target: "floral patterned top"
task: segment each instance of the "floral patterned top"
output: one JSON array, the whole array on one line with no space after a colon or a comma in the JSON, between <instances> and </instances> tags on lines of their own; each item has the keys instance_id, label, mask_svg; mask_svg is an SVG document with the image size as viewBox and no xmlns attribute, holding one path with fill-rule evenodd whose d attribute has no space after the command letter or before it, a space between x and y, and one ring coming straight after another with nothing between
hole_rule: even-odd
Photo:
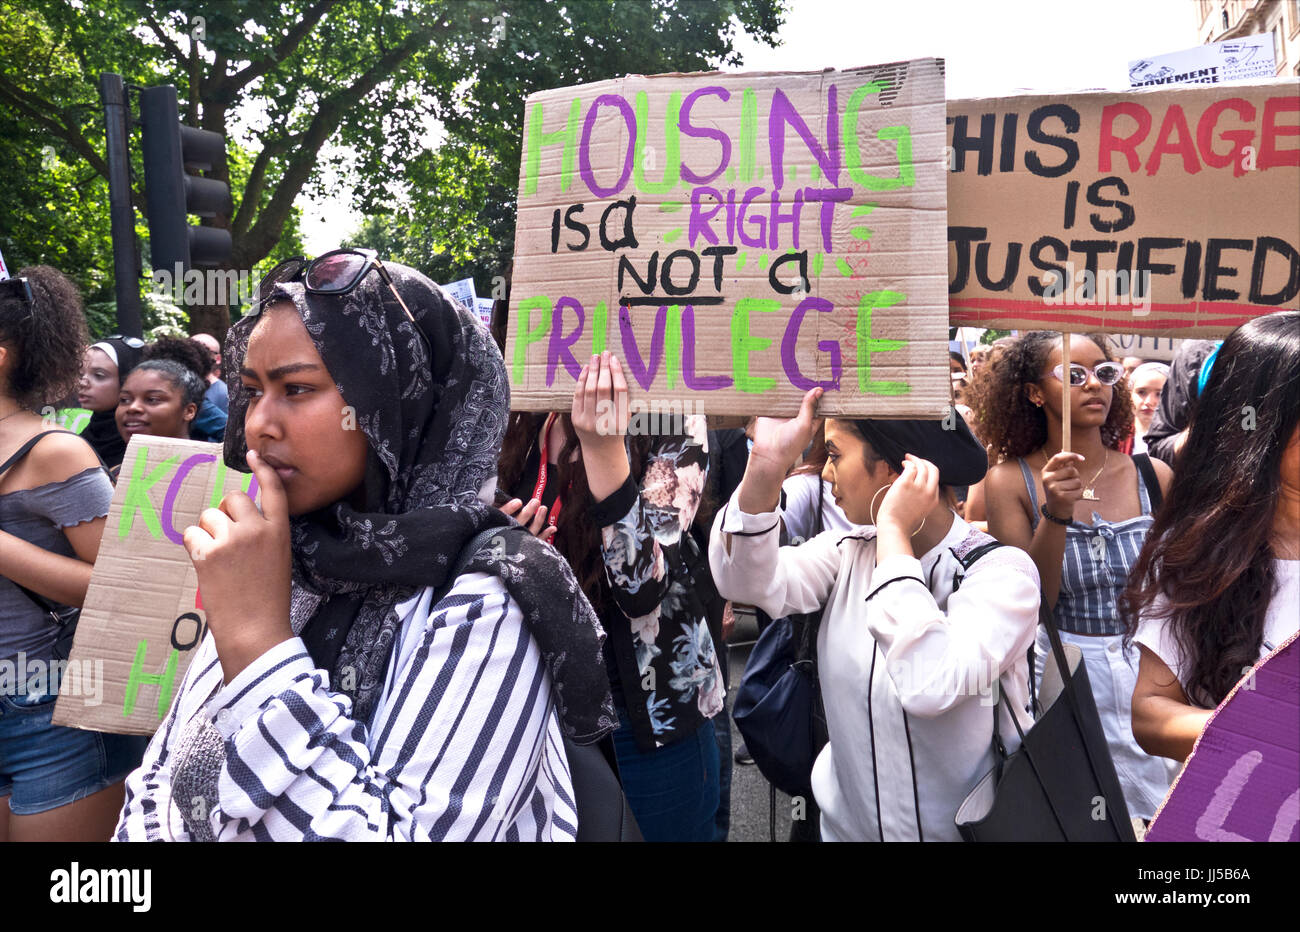
<instances>
[{"instance_id":1,"label":"floral patterned top","mask_svg":"<svg viewBox=\"0 0 1300 932\"><path fill-rule=\"evenodd\" d=\"M589 509L590 518L602 529L602 547L610 596L600 616L608 636L605 645L616 700L627 711L639 748L645 753L694 734L705 719L711 718L723 708L724 682L707 618L707 600L714 591L706 557L688 532L701 499L708 473L707 427L703 415L684 418L687 434L665 434L654 438L639 488L630 476L621 488ZM527 461L534 470L538 459L535 447Z\"/></svg>"}]
</instances>

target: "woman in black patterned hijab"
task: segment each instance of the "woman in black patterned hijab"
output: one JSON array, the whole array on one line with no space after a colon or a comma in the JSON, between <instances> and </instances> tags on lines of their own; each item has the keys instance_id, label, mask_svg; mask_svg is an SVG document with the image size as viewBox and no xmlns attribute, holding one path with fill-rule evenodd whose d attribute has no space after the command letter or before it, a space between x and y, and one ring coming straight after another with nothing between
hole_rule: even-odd
<instances>
[{"instance_id":1,"label":"woman in black patterned hijab","mask_svg":"<svg viewBox=\"0 0 1300 932\"><path fill-rule=\"evenodd\" d=\"M436 605L430 603L466 544L480 531L512 522L489 504L510 399L501 357L477 319L412 269L371 265L345 294L320 294L293 280L274 287L261 311L231 328L225 354L232 374L225 458L233 468L252 467L260 488L260 513L244 495L233 493L184 535L199 577L210 631L142 767L131 779L118 837L257 838L567 838L576 835L576 815L561 735L588 744L616 726L601 654L603 632L564 560L529 534L503 534L478 554ZM174 806L145 805L166 791Z\"/></svg>"}]
</instances>

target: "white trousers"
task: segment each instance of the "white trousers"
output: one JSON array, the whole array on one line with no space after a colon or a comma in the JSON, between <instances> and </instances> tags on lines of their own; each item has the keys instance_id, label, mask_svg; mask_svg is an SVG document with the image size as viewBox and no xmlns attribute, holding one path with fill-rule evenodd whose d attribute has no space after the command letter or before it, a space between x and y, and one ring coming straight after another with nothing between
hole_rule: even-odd
<instances>
[{"instance_id":1,"label":"white trousers","mask_svg":"<svg viewBox=\"0 0 1300 932\"><path fill-rule=\"evenodd\" d=\"M1091 636L1060 632L1063 642L1075 645L1082 651L1095 703L1130 817L1150 820L1155 815L1179 769L1177 762L1148 754L1139 747L1132 733L1131 702L1139 665L1138 647L1132 644L1126 652L1123 643L1123 635ZM1044 662L1051 649L1046 631L1040 624L1035 649L1035 684L1040 685Z\"/></svg>"}]
</instances>

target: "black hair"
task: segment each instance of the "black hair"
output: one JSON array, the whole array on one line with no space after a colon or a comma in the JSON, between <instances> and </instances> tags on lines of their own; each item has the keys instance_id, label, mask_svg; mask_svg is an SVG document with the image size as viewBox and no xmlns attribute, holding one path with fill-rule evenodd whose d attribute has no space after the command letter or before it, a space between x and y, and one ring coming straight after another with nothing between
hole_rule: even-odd
<instances>
[{"instance_id":1,"label":"black hair","mask_svg":"<svg viewBox=\"0 0 1300 932\"><path fill-rule=\"evenodd\" d=\"M1300 424L1300 312L1283 311L1249 321L1229 334L1219 351L1203 393L1193 409L1187 437L1162 507L1157 513L1120 603L1131 638L1143 613L1150 612L1158 597L1165 597L1167 626L1185 662L1186 696L1203 708L1215 708L1259 657L1267 611L1275 589L1273 523L1281 489L1281 464L1284 451Z\"/></svg>"},{"instance_id":2,"label":"black hair","mask_svg":"<svg viewBox=\"0 0 1300 932\"><path fill-rule=\"evenodd\" d=\"M35 411L43 405L61 402L75 392L88 336L80 294L73 282L60 272L48 265L20 268L15 278L25 278L33 299L28 305L19 284L0 286L0 338L15 358L8 370L8 385L3 387L22 407Z\"/></svg>"},{"instance_id":3,"label":"black hair","mask_svg":"<svg viewBox=\"0 0 1300 932\"><path fill-rule=\"evenodd\" d=\"M200 344L188 338L164 337L159 338L144 348L143 360L170 360L178 363L190 370L202 380L206 380L207 374L212 371L214 359L211 353Z\"/></svg>"},{"instance_id":4,"label":"black hair","mask_svg":"<svg viewBox=\"0 0 1300 932\"><path fill-rule=\"evenodd\" d=\"M162 373L182 395L182 406L193 404L197 407L201 404L207 388L205 381L193 370L172 359L150 359L139 364L131 372L156 371Z\"/></svg>"},{"instance_id":5,"label":"black hair","mask_svg":"<svg viewBox=\"0 0 1300 932\"><path fill-rule=\"evenodd\" d=\"M963 372L967 371L967 365L965 359L962 354L956 351L950 351L950 360L958 362L961 366Z\"/></svg>"}]
</instances>

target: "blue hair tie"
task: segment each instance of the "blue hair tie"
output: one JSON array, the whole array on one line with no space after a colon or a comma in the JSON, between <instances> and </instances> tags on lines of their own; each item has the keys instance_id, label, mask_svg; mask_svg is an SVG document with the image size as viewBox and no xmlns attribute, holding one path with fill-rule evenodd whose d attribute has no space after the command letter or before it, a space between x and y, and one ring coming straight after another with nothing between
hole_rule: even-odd
<instances>
[{"instance_id":1,"label":"blue hair tie","mask_svg":"<svg viewBox=\"0 0 1300 932\"><path fill-rule=\"evenodd\" d=\"M1197 396L1200 397L1203 393L1210 376L1214 363L1223 344L1223 341L1218 341L1213 350L1206 358L1202 364L1199 375L1197 385Z\"/></svg>"}]
</instances>

